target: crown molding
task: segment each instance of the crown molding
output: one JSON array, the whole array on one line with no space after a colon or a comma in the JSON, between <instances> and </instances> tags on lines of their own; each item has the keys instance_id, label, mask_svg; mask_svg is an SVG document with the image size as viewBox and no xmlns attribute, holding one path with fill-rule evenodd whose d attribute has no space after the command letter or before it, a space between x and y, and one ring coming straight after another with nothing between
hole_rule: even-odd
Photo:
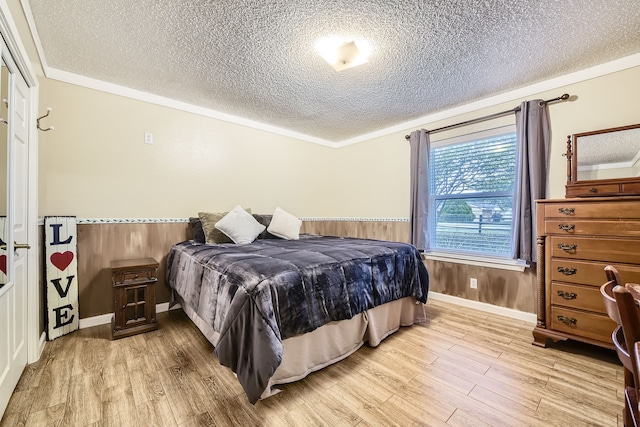
<instances>
[{"instance_id":1,"label":"crown molding","mask_svg":"<svg viewBox=\"0 0 640 427\"><path fill-rule=\"evenodd\" d=\"M329 147L335 147L336 143L319 138L264 123L225 113L211 109L168 98L84 76L53 68L48 66L45 70L45 75L49 78L67 83L129 98L194 114L223 121L304 141Z\"/></svg>"},{"instance_id":2,"label":"crown molding","mask_svg":"<svg viewBox=\"0 0 640 427\"><path fill-rule=\"evenodd\" d=\"M527 86L447 110L425 116L380 130L344 140L336 144L336 148L339 148L380 137L399 132L405 133L423 127L427 124L450 118L507 102L518 101L524 98L544 92L561 88L584 81L632 68L640 66L640 53L629 56L538 83Z\"/></svg>"}]
</instances>

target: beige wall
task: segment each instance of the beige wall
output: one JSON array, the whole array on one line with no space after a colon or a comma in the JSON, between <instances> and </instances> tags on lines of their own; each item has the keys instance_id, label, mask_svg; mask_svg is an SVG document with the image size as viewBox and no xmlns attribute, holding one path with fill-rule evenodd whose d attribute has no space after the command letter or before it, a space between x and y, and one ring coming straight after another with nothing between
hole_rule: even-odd
<instances>
[{"instance_id":1,"label":"beige wall","mask_svg":"<svg viewBox=\"0 0 640 427\"><path fill-rule=\"evenodd\" d=\"M176 110L47 79L41 79L41 105L52 107L54 111L46 123L55 125L55 131L40 134L40 215L75 215L82 218L141 217L186 217L200 210L226 210L239 203L258 212L270 212L278 205L300 216L408 217L408 146L403 136L412 129L338 149L326 147ZM640 122L635 104L640 95L640 66L530 97L551 98L566 92L576 96L576 100L550 105L550 116L552 131L549 198L563 198L566 174L564 153L568 134ZM513 107L520 101L514 101L435 123L425 123L422 127L429 129ZM499 121L487 122L458 132L487 128L510 121L507 117ZM145 131L154 133L154 145L148 145L143 142ZM453 132L434 134L434 140L452 136Z\"/></svg>"},{"instance_id":2,"label":"beige wall","mask_svg":"<svg viewBox=\"0 0 640 427\"><path fill-rule=\"evenodd\" d=\"M564 198L566 179L566 159L562 155L566 150L567 135L582 132L631 124L640 122L640 113L637 106L637 101L640 97L640 67L629 69L527 97L527 99L550 99L565 93L575 96L575 100L550 104L549 109L552 138L550 162L548 198ZM384 169L384 175L395 179L394 183L387 183L385 189L393 189L371 200L362 200L363 215L383 215L380 208L372 204L383 200L394 207L390 215L408 216L408 146L403 136L414 129L409 130L378 138L339 150L341 164L360 165L359 171L351 172L360 175L359 181L366 181L366 175L374 179L377 171L360 161L366 156L373 157L376 165ZM471 113L432 123L425 123L417 128L431 129L510 109L518 105L522 100L500 104ZM434 134L431 140L438 140L466 132L476 131L505 124L509 119L503 118L452 131Z\"/></svg>"},{"instance_id":3,"label":"beige wall","mask_svg":"<svg viewBox=\"0 0 640 427\"><path fill-rule=\"evenodd\" d=\"M85 218L149 217L153 218L184 217L195 214L200 210L227 210L238 204L253 208L255 212L271 212L278 205L298 215L331 215L335 192L326 182L325 177L336 172L332 164L336 153L333 149L233 124L44 78L41 87L42 96L53 110L50 121L55 127L40 144L40 215L74 215ZM144 132L153 132L153 145L144 144Z\"/></svg>"}]
</instances>

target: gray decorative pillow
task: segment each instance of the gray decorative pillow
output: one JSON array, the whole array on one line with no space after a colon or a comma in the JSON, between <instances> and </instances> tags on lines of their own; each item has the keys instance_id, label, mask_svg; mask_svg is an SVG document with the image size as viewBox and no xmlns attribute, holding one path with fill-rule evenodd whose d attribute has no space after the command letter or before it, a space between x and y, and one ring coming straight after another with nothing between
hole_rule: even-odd
<instances>
[{"instance_id":1,"label":"gray decorative pillow","mask_svg":"<svg viewBox=\"0 0 640 427\"><path fill-rule=\"evenodd\" d=\"M202 223L199 217L190 217L189 222L192 230L193 240L199 243L205 243L206 240L204 231L202 225Z\"/></svg>"},{"instance_id":2,"label":"gray decorative pillow","mask_svg":"<svg viewBox=\"0 0 640 427\"><path fill-rule=\"evenodd\" d=\"M215 224L223 218L229 212L198 212L198 215L201 221L206 243L234 243L231 239L221 231L216 228ZM245 210L249 213L251 213L251 208Z\"/></svg>"},{"instance_id":3,"label":"gray decorative pillow","mask_svg":"<svg viewBox=\"0 0 640 427\"><path fill-rule=\"evenodd\" d=\"M271 221L273 215L252 214L253 216L258 222L266 227L268 227ZM257 239L275 239L279 237L273 235L270 233L265 229L260 235L258 235Z\"/></svg>"}]
</instances>

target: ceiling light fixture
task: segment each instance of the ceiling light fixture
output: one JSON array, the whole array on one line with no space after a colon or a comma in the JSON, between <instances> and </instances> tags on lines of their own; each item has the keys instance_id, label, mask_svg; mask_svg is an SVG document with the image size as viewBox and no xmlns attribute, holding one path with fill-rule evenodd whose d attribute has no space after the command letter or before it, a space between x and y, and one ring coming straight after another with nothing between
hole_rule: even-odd
<instances>
[{"instance_id":1,"label":"ceiling light fixture","mask_svg":"<svg viewBox=\"0 0 640 427\"><path fill-rule=\"evenodd\" d=\"M355 41L346 42L335 37L327 37L316 42L316 47L321 57L327 61L335 70L339 72L343 70L357 66L368 62L368 57L371 51L370 45L365 42L359 41L357 46Z\"/></svg>"}]
</instances>

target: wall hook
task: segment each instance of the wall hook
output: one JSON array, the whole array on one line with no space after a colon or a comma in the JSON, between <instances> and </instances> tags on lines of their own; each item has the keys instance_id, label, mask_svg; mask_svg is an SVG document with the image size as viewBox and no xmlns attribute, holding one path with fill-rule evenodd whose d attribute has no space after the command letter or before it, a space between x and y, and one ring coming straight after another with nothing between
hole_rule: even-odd
<instances>
[{"instance_id":1,"label":"wall hook","mask_svg":"<svg viewBox=\"0 0 640 427\"><path fill-rule=\"evenodd\" d=\"M37 119L37 128L42 131L46 132L47 131L54 130L54 128L53 126L47 127L49 128L43 129L40 125L40 120L49 116L49 115L52 110L50 107L48 108L47 109L47 113Z\"/></svg>"}]
</instances>

